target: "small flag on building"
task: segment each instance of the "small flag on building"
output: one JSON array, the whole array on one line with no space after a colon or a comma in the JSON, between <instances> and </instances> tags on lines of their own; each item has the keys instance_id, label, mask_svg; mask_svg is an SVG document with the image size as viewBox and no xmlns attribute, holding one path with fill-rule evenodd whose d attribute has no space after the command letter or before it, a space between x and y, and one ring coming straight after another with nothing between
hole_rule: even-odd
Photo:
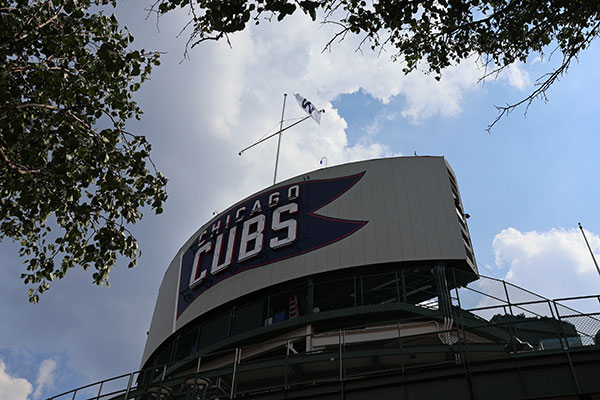
<instances>
[{"instance_id":1,"label":"small flag on building","mask_svg":"<svg viewBox=\"0 0 600 400\"><path fill-rule=\"evenodd\" d=\"M320 112L312 103L302 96L297 93L294 95L298 103L303 110L308 114L319 124L320 124L321 117L321 113Z\"/></svg>"}]
</instances>

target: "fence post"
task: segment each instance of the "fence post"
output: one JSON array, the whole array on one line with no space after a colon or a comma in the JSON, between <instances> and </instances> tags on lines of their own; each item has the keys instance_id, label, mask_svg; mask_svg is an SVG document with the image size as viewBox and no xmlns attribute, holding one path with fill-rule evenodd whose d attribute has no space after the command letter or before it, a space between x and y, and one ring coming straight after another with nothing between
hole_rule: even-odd
<instances>
[{"instance_id":1,"label":"fence post","mask_svg":"<svg viewBox=\"0 0 600 400\"><path fill-rule=\"evenodd\" d=\"M125 398L124 400L127 400L130 392L132 383L133 381L133 377L134 373L132 372L129 377L128 383L126 391Z\"/></svg>"},{"instance_id":2,"label":"fence post","mask_svg":"<svg viewBox=\"0 0 600 400\"><path fill-rule=\"evenodd\" d=\"M470 397L470 399L475 399L475 394L473 388L473 383L470 365L470 360L468 356L468 347L467 338L465 330L464 318L461 299L458 290L456 288L459 318L456 322L458 341L457 343L459 350L458 356L460 357L460 364L462 364L465 376L466 382ZM505 285L505 290L508 298L508 293ZM460 332L462 332L462 336L461 338Z\"/></svg>"},{"instance_id":3,"label":"fence post","mask_svg":"<svg viewBox=\"0 0 600 400\"><path fill-rule=\"evenodd\" d=\"M400 297L401 293L399 281L398 273L397 269L394 273L395 277L396 296L396 302L400 302Z\"/></svg>"},{"instance_id":4,"label":"fence post","mask_svg":"<svg viewBox=\"0 0 600 400\"><path fill-rule=\"evenodd\" d=\"M100 385L96 399L97 400L99 399L102 391L103 385L104 382L101 382Z\"/></svg>"},{"instance_id":5,"label":"fence post","mask_svg":"<svg viewBox=\"0 0 600 400\"><path fill-rule=\"evenodd\" d=\"M406 303L407 303L406 285L405 282L405 274L403 268L401 271L401 276L402 282L401 280L402 286L402 292L403 302Z\"/></svg>"},{"instance_id":6,"label":"fence post","mask_svg":"<svg viewBox=\"0 0 600 400\"><path fill-rule=\"evenodd\" d=\"M510 301L506 283L504 280L502 282L505 293L509 311L510 312L510 316L508 318L508 329L511 340L518 337L518 333L515 326L515 322L513 319L514 314L513 313L512 306Z\"/></svg>"},{"instance_id":7,"label":"fence post","mask_svg":"<svg viewBox=\"0 0 600 400\"><path fill-rule=\"evenodd\" d=\"M161 394L164 382L166 375L167 365L166 363L163 367L163 371L161 377L160 383L159 386L158 395L160 396Z\"/></svg>"},{"instance_id":8,"label":"fence post","mask_svg":"<svg viewBox=\"0 0 600 400\"><path fill-rule=\"evenodd\" d=\"M556 301L552 301L556 314L556 318L559 329L560 336L561 348L568 351L569 347L567 339L565 335L561 318L557 305Z\"/></svg>"},{"instance_id":9,"label":"fence post","mask_svg":"<svg viewBox=\"0 0 600 400\"><path fill-rule=\"evenodd\" d=\"M355 308L358 304L357 302L358 300L358 294L357 285L356 276L354 276L353 279L354 300L354 306Z\"/></svg>"},{"instance_id":10,"label":"fence post","mask_svg":"<svg viewBox=\"0 0 600 400\"><path fill-rule=\"evenodd\" d=\"M287 340L286 349L285 367L284 372L284 386L285 390L287 390L288 382L288 372L289 364L288 359L289 361L290 345L290 339Z\"/></svg>"},{"instance_id":11,"label":"fence post","mask_svg":"<svg viewBox=\"0 0 600 400\"><path fill-rule=\"evenodd\" d=\"M405 371L404 360L403 351L402 340L401 325L399 320L397 321L398 337L398 344L399 348L400 364L403 375ZM404 375L403 376L403 383L404 381Z\"/></svg>"},{"instance_id":12,"label":"fence post","mask_svg":"<svg viewBox=\"0 0 600 400\"><path fill-rule=\"evenodd\" d=\"M551 300L548 299L547 302L550 312L550 316L552 319L556 328L556 330L560 337L558 339L560 347L562 348L562 337L560 323L558 318L555 314L554 310L553 309ZM542 347L540 344L540 348Z\"/></svg>"},{"instance_id":13,"label":"fence post","mask_svg":"<svg viewBox=\"0 0 600 400\"><path fill-rule=\"evenodd\" d=\"M344 332L340 328L339 333L339 362L340 366L339 369L339 373L340 381L344 380L343 379L343 342L344 342L343 338Z\"/></svg>"},{"instance_id":14,"label":"fence post","mask_svg":"<svg viewBox=\"0 0 600 400\"><path fill-rule=\"evenodd\" d=\"M363 278L362 274L359 278L359 285L360 299L360 303L357 305L363 306L365 302L364 295Z\"/></svg>"},{"instance_id":15,"label":"fence post","mask_svg":"<svg viewBox=\"0 0 600 400\"><path fill-rule=\"evenodd\" d=\"M507 288L506 282L504 281L502 281L506 297L506 300L512 317L513 313L511 303L509 298L509 294Z\"/></svg>"},{"instance_id":16,"label":"fence post","mask_svg":"<svg viewBox=\"0 0 600 400\"><path fill-rule=\"evenodd\" d=\"M344 331L340 329L339 332L339 344L340 342L339 351L339 365L340 389L341 399L345 399L344 390L344 385L343 362L343 348L345 340L345 331ZM362 297L362 277L361 279L361 299Z\"/></svg>"},{"instance_id":17,"label":"fence post","mask_svg":"<svg viewBox=\"0 0 600 400\"><path fill-rule=\"evenodd\" d=\"M237 367L238 363L241 358L241 350L240 348L236 348L235 352L233 369L232 376L232 380L230 394L230 398L233 399L235 394L236 377Z\"/></svg>"},{"instance_id":18,"label":"fence post","mask_svg":"<svg viewBox=\"0 0 600 400\"><path fill-rule=\"evenodd\" d=\"M567 359L569 363L571 373L574 380L575 385L577 393L580 395L581 391L576 371L575 370L570 352L570 348L567 337L565 334L564 329L556 301L552 301L555 309L560 332L561 336L560 340L561 342L561 346L565 351Z\"/></svg>"},{"instance_id":19,"label":"fence post","mask_svg":"<svg viewBox=\"0 0 600 400\"><path fill-rule=\"evenodd\" d=\"M307 289L307 295L308 299L307 303L307 314L311 315L313 313L314 305L314 288L312 279L309 279Z\"/></svg>"}]
</instances>

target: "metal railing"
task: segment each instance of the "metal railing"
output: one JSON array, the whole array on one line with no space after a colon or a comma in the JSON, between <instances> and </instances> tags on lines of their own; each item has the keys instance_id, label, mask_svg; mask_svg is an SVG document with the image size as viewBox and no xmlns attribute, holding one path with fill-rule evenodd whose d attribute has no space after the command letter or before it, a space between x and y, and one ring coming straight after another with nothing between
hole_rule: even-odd
<instances>
[{"instance_id":1,"label":"metal railing","mask_svg":"<svg viewBox=\"0 0 600 400\"><path fill-rule=\"evenodd\" d=\"M600 295L565 298L551 300L506 282L493 278L484 277L466 287L452 290L452 311L454 322L451 330L440 330L440 324L424 317L381 322L375 327L359 327L292 337L201 355L185 362L179 361L118 376L53 396L50 400L115 399L195 399L233 398L253 394L284 390L330 382L341 382L370 376L403 372L425 367L456 368L466 369L474 362L549 352L570 352L577 348L600 345ZM436 310L436 301L433 299L422 305L429 310ZM443 334L456 340L441 341Z\"/></svg>"}]
</instances>

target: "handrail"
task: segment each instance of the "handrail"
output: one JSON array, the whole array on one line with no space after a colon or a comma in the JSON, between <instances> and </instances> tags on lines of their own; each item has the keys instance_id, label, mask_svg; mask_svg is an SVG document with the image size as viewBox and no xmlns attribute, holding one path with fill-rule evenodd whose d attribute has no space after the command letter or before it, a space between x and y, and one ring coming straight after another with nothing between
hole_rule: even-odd
<instances>
[{"instance_id":1,"label":"handrail","mask_svg":"<svg viewBox=\"0 0 600 400\"><path fill-rule=\"evenodd\" d=\"M505 300L481 291L472 287L467 286L463 288L457 288L456 292L458 301L466 290L484 297L498 301L500 304L489 306L484 306L466 309L461 310L467 313L495 309L504 309L507 316L506 306L509 306L526 311L532 315L547 317L559 321L565 321L569 318L580 317L586 317L593 321L592 330L599 328L600 316L600 312L584 313L563 304L562 302L586 299L598 299L600 304L600 295L593 295L566 297L559 298L551 300L524 289L523 290L538 297L539 300L526 301L517 303L511 302L509 298ZM178 360L160 365L137 370L126 374L123 374L79 387L48 398L51 400L59 399L72 394L72 399L75 400L78 393L91 388L99 387L98 395L92 398L97 400L105 397L109 395L106 393L102 394L103 387L108 386L107 383L112 382L128 377L127 389L119 390L110 393L110 395L119 394L125 393L125 399L129 397L130 393L136 392L146 386L134 384L134 378L150 371L163 370L162 377L158 378L158 381L163 382L165 378L165 372L170 368L187 364L191 359ZM201 355L202 359L216 357L223 355L233 354L234 349L238 355L235 359L241 366L245 366L250 361L244 361L243 357L244 349L248 349L254 345L250 345L241 347L204 354L197 354L192 356L194 360ZM465 340L465 335L458 335L458 330L463 330L490 327L498 327L498 324L493 324L488 321L479 325L471 325L468 327L456 320L454 327L447 331L460 337ZM550 307L549 311L553 316L543 315L523 307L539 304L545 304L546 302ZM423 316L421 317L406 318L400 321L396 320L390 321L379 321L379 325L384 325L392 323L401 324L410 321L422 320L427 317ZM558 306L576 312L572 315L553 315L552 306L556 309ZM592 338L593 333L586 332L581 331L579 326L574 325L576 333L582 337ZM561 349L568 352L572 344L567 340L561 336ZM340 357L352 357L352 354L346 356L345 343L340 337ZM507 326L527 323L527 321L509 321L505 324L500 324L500 326L506 325ZM313 335L305 335L295 338L288 338L288 341L300 339L315 336ZM338 335L344 335L350 330L347 328L339 331ZM490 279L494 281L503 283L504 281L494 278L482 276L485 279ZM452 313L460 311L452 306ZM509 283L509 285L521 289L520 287ZM260 344L267 344L271 341L265 341ZM478 317L483 322L488 320ZM281 341L279 340L273 340L273 343ZM326 332L319 332L320 336ZM242 367L239 371L246 371ZM235 388L231 387L232 394ZM339 369L343 372L341 365ZM400 339L400 344L404 341ZM310 356L307 352L305 355ZM405 343L403 347L407 347ZM199 369L196 373L200 373Z\"/></svg>"}]
</instances>

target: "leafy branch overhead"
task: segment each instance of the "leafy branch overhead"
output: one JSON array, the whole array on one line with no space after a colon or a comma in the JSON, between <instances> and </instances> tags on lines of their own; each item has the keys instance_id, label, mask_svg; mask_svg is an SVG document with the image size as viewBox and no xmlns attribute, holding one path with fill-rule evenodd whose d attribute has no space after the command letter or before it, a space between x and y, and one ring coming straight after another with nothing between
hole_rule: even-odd
<instances>
[{"instance_id":1,"label":"leafy branch overhead","mask_svg":"<svg viewBox=\"0 0 600 400\"><path fill-rule=\"evenodd\" d=\"M137 242L127 227L142 218L142 209L147 206L159 214L166 197L166 180L154 167L149 157L150 145L143 136L136 136L124 130L127 119L140 118L141 113L131 96L149 76L153 65L159 65L158 54L129 49L133 37L119 26L115 16L103 13L106 6L114 5L114 1L104 0L0 0L0 238L10 238L20 243L20 255L25 258L27 272L21 275L25 283L30 285L29 300L36 303L53 279L63 278L70 268L80 265L85 269L93 266L93 281L97 284L108 283L109 273L120 254L130 260L129 267L135 266L139 254Z\"/></svg>"},{"instance_id":2,"label":"leafy branch overhead","mask_svg":"<svg viewBox=\"0 0 600 400\"><path fill-rule=\"evenodd\" d=\"M117 0L0 0L0 239L7 238L17 241L27 269L22 278L30 287L29 300L36 302L52 280L63 277L72 267L92 268L95 284L108 283L109 272L120 255L130 260L129 267L134 266L140 253L135 239L127 227L142 218L142 209L149 208L160 214L165 197L166 180L155 168L150 158L150 145L144 137L125 131L126 121L142 116L132 97L159 62L157 53L131 49L133 37L110 13ZM207 40L229 39L229 35L243 30L250 24L283 19L297 12L338 28L325 49L351 34L360 36L360 46L369 46L374 50L391 50L392 58L401 62L405 73L421 68L440 79L443 69L475 55L486 67L485 77L496 73L517 61L525 62L530 56L556 52L562 56L560 65L540 78L534 91L520 102L500 108L499 118L520 104L528 104L537 97L545 98L546 91L568 68L570 64L600 33L600 0L383 0L366 2L361 0L157 0L151 9L160 15L182 7L189 12L190 35L187 49Z\"/></svg>"},{"instance_id":3,"label":"leafy branch overhead","mask_svg":"<svg viewBox=\"0 0 600 400\"><path fill-rule=\"evenodd\" d=\"M374 1L352 0L157 0L152 9L160 15L176 8L188 8L192 30L188 44L191 48L203 41L225 39L231 34L245 29L248 24L275 18L280 21L297 11L307 14L314 20L320 15L323 23L336 25L339 29L326 45L326 49L350 33L362 36L361 46L367 44L373 49L392 49L393 59L403 62L403 71L407 73L421 67L440 78L444 68L455 65L472 56L478 56L488 70L485 76L497 73L517 61L525 62L531 54L543 55L547 49L558 50L563 58L560 66L541 77L535 90L522 101L506 107L499 107L500 114L497 120L516 106L525 103L529 104L537 97L545 97L545 92L568 68L570 64L599 34L600 20L600 1L596 0L384 0Z\"/></svg>"}]
</instances>

